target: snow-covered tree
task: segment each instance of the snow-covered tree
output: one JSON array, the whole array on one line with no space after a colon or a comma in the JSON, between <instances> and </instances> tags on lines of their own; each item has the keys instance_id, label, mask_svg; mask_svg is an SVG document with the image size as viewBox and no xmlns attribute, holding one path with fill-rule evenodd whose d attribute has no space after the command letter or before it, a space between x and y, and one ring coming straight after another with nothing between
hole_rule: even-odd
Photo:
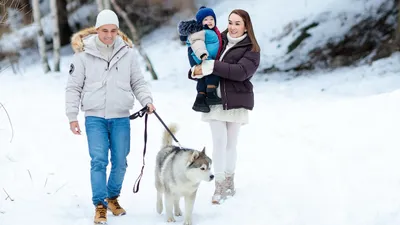
<instances>
[{"instance_id":1,"label":"snow-covered tree","mask_svg":"<svg viewBox=\"0 0 400 225\"><path fill-rule=\"evenodd\" d=\"M60 39L59 24L58 13L57 0L50 0L50 5L52 22L53 26L53 39L54 67L54 71L60 72Z\"/></svg>"},{"instance_id":2,"label":"snow-covered tree","mask_svg":"<svg viewBox=\"0 0 400 225\"><path fill-rule=\"evenodd\" d=\"M42 25L41 24L41 15L39 5L39 0L32 0L33 11L34 17L34 22L37 26L38 28L38 43L39 51L41 59L42 67L45 73L49 72L50 71L50 67L49 67L47 55L46 53L45 38Z\"/></svg>"}]
</instances>

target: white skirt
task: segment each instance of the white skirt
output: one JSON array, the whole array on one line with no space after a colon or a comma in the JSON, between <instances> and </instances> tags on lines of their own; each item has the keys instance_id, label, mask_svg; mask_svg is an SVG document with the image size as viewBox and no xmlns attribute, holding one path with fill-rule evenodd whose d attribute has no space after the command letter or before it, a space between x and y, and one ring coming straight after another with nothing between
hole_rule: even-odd
<instances>
[{"instance_id":1,"label":"white skirt","mask_svg":"<svg viewBox=\"0 0 400 225\"><path fill-rule=\"evenodd\" d=\"M210 105L210 112L208 113L202 113L202 121L207 122L214 120L239 123L243 125L250 123L249 122L249 110L248 110L244 108L234 109L224 110L222 104L218 105ZM220 98L221 97L220 88L218 85L217 90L217 94Z\"/></svg>"}]
</instances>

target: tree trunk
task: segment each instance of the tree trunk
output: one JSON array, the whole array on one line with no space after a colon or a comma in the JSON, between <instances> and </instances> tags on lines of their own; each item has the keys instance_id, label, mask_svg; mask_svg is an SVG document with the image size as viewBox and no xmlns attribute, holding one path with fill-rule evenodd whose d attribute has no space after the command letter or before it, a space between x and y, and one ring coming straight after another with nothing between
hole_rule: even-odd
<instances>
[{"instance_id":1,"label":"tree trunk","mask_svg":"<svg viewBox=\"0 0 400 225\"><path fill-rule=\"evenodd\" d=\"M60 35L59 28L58 13L57 0L50 0L51 18L52 18L53 28L53 51L54 67L54 71L59 72L60 70Z\"/></svg>"},{"instance_id":2,"label":"tree trunk","mask_svg":"<svg viewBox=\"0 0 400 225\"><path fill-rule=\"evenodd\" d=\"M29 2L29 0L20 0L20 5L18 9L23 15L23 21L24 25L28 25L32 23L33 22L32 13L32 8Z\"/></svg>"},{"instance_id":3,"label":"tree trunk","mask_svg":"<svg viewBox=\"0 0 400 225\"><path fill-rule=\"evenodd\" d=\"M38 28L38 42L39 52L41 57L41 61L44 72L46 73L50 71L50 68L48 64L48 59L46 54L45 43L45 39L43 29L41 23L41 15L39 5L39 0L33 0L32 3L33 8L34 20L35 23Z\"/></svg>"},{"instance_id":4,"label":"tree trunk","mask_svg":"<svg viewBox=\"0 0 400 225\"><path fill-rule=\"evenodd\" d=\"M397 17L397 25L395 37L396 41L396 43L399 47L400 45L400 1L397 1L397 10L398 8Z\"/></svg>"},{"instance_id":5,"label":"tree trunk","mask_svg":"<svg viewBox=\"0 0 400 225\"><path fill-rule=\"evenodd\" d=\"M70 38L72 35L73 34L71 29L68 23L68 19L67 2L66 0L57 0L58 23L59 28L60 44L62 45L66 45L70 44Z\"/></svg>"},{"instance_id":6,"label":"tree trunk","mask_svg":"<svg viewBox=\"0 0 400 225\"><path fill-rule=\"evenodd\" d=\"M103 0L96 0L97 5L98 9L98 12L102 11L104 8Z\"/></svg>"},{"instance_id":7,"label":"tree trunk","mask_svg":"<svg viewBox=\"0 0 400 225\"><path fill-rule=\"evenodd\" d=\"M5 26L5 24L8 18L8 14L6 5L4 4L0 4L0 26Z\"/></svg>"},{"instance_id":8,"label":"tree trunk","mask_svg":"<svg viewBox=\"0 0 400 225\"><path fill-rule=\"evenodd\" d=\"M145 60L147 69L149 70L154 80L158 80L158 76L154 70L151 62L147 55L141 46L140 40L139 38L135 27L131 20L128 17L127 13L124 11L122 9L116 2L116 0L111 0L113 7L117 13L118 14L123 18L127 25L129 29L133 39L133 41L136 47L137 47L140 54Z\"/></svg>"},{"instance_id":9,"label":"tree trunk","mask_svg":"<svg viewBox=\"0 0 400 225\"><path fill-rule=\"evenodd\" d=\"M104 9L111 9L110 0L104 0Z\"/></svg>"}]
</instances>

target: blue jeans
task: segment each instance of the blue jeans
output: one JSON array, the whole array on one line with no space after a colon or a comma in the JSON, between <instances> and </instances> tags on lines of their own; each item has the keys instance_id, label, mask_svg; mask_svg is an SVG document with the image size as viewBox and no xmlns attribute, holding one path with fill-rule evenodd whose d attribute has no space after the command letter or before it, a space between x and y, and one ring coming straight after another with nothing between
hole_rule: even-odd
<instances>
[{"instance_id":1,"label":"blue jeans","mask_svg":"<svg viewBox=\"0 0 400 225\"><path fill-rule=\"evenodd\" d=\"M127 160L126 158L130 151L130 121L128 117L124 118L106 119L98 117L88 116L85 120L85 124L89 149L89 153L91 158L91 169L90 173L92 192L92 201L94 205L101 203L107 206L106 198L119 197L127 166ZM109 149L111 153L111 171L107 182L106 168L108 164Z\"/></svg>"}]
</instances>

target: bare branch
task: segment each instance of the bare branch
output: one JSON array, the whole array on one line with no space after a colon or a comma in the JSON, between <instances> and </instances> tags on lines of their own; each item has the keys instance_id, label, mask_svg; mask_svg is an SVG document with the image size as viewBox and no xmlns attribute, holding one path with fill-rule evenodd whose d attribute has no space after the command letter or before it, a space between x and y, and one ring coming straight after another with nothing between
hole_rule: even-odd
<instances>
[{"instance_id":1,"label":"bare branch","mask_svg":"<svg viewBox=\"0 0 400 225\"><path fill-rule=\"evenodd\" d=\"M32 9L29 4L30 3L28 3L24 5L20 7L23 7L19 9L19 13L20 12L26 11L22 14L23 16L24 17L29 14L31 15L32 13ZM33 17L31 17L31 20L29 22L32 23L33 21ZM24 10L26 7L30 7L30 9L26 10ZM29 21L25 21L27 22Z\"/></svg>"},{"instance_id":2,"label":"bare branch","mask_svg":"<svg viewBox=\"0 0 400 225\"><path fill-rule=\"evenodd\" d=\"M3 189L3 190L7 196L8 197L4 200L11 199L9 200L14 201L14 198L13 200L4 188Z\"/></svg>"},{"instance_id":3,"label":"bare branch","mask_svg":"<svg viewBox=\"0 0 400 225\"><path fill-rule=\"evenodd\" d=\"M8 66L1 68L0 66L0 73L6 70L10 67L11 67L11 64L7 65ZM1 107L0 106L0 108L1 108Z\"/></svg>"},{"instance_id":4,"label":"bare branch","mask_svg":"<svg viewBox=\"0 0 400 225\"><path fill-rule=\"evenodd\" d=\"M45 188L47 184L48 180L48 176L47 175L44 185L43 189L44 188Z\"/></svg>"},{"instance_id":5,"label":"bare branch","mask_svg":"<svg viewBox=\"0 0 400 225\"><path fill-rule=\"evenodd\" d=\"M158 80L158 77L154 69L150 60L147 55L144 51L141 45L139 36L138 35L137 31L134 24L133 23L129 18L127 13L117 4L116 0L111 0L111 2L113 6L117 13L118 14L123 18L127 25L129 29L132 36L133 42L137 48L139 52L140 55L144 58L146 65L147 68L150 72L154 80Z\"/></svg>"},{"instance_id":6,"label":"bare branch","mask_svg":"<svg viewBox=\"0 0 400 225\"><path fill-rule=\"evenodd\" d=\"M0 20L0 25L3 24L5 24L7 19L8 15L6 4L7 4L8 0L6 0L2 3L1 1L0 4L0 11L3 15Z\"/></svg>"},{"instance_id":7,"label":"bare branch","mask_svg":"<svg viewBox=\"0 0 400 225\"><path fill-rule=\"evenodd\" d=\"M133 14L143 19L150 19L154 21L161 22L165 21L167 17L163 16L158 14L159 10L155 7L145 8L140 8L140 10L139 10L133 5L128 5L126 8L127 13L129 14Z\"/></svg>"},{"instance_id":8,"label":"bare branch","mask_svg":"<svg viewBox=\"0 0 400 225\"><path fill-rule=\"evenodd\" d=\"M11 143L13 139L14 135L14 131L12 123L9 115L8 112L5 107L1 102L0 104L0 109L3 108L8 118L11 128L12 134L10 142Z\"/></svg>"},{"instance_id":9,"label":"bare branch","mask_svg":"<svg viewBox=\"0 0 400 225\"><path fill-rule=\"evenodd\" d=\"M3 16L0 20L0 24L6 24L6 22L8 18L8 13L7 9L10 8L16 9L18 12L22 14L24 22L24 25L28 25L28 24L32 23L32 19L31 14L32 16L32 10L28 0L24 0L26 1L18 0L3 0L3 1L0 5L0 11Z\"/></svg>"},{"instance_id":10,"label":"bare branch","mask_svg":"<svg viewBox=\"0 0 400 225\"><path fill-rule=\"evenodd\" d=\"M16 162L16 161L12 159L8 154L6 157L10 162Z\"/></svg>"},{"instance_id":11,"label":"bare branch","mask_svg":"<svg viewBox=\"0 0 400 225\"><path fill-rule=\"evenodd\" d=\"M66 183L63 184L63 185L56 190L53 194L55 194L60 190L68 184Z\"/></svg>"},{"instance_id":12,"label":"bare branch","mask_svg":"<svg viewBox=\"0 0 400 225\"><path fill-rule=\"evenodd\" d=\"M32 183L33 185L33 181L32 176L29 169L27 170L28 172Z\"/></svg>"},{"instance_id":13,"label":"bare branch","mask_svg":"<svg viewBox=\"0 0 400 225\"><path fill-rule=\"evenodd\" d=\"M116 0L111 0L111 2L114 8L121 17L123 18L127 25L131 33L133 41L135 45L140 46L140 40L138 36L137 31L134 25L130 19L129 18L127 13L117 4Z\"/></svg>"}]
</instances>

